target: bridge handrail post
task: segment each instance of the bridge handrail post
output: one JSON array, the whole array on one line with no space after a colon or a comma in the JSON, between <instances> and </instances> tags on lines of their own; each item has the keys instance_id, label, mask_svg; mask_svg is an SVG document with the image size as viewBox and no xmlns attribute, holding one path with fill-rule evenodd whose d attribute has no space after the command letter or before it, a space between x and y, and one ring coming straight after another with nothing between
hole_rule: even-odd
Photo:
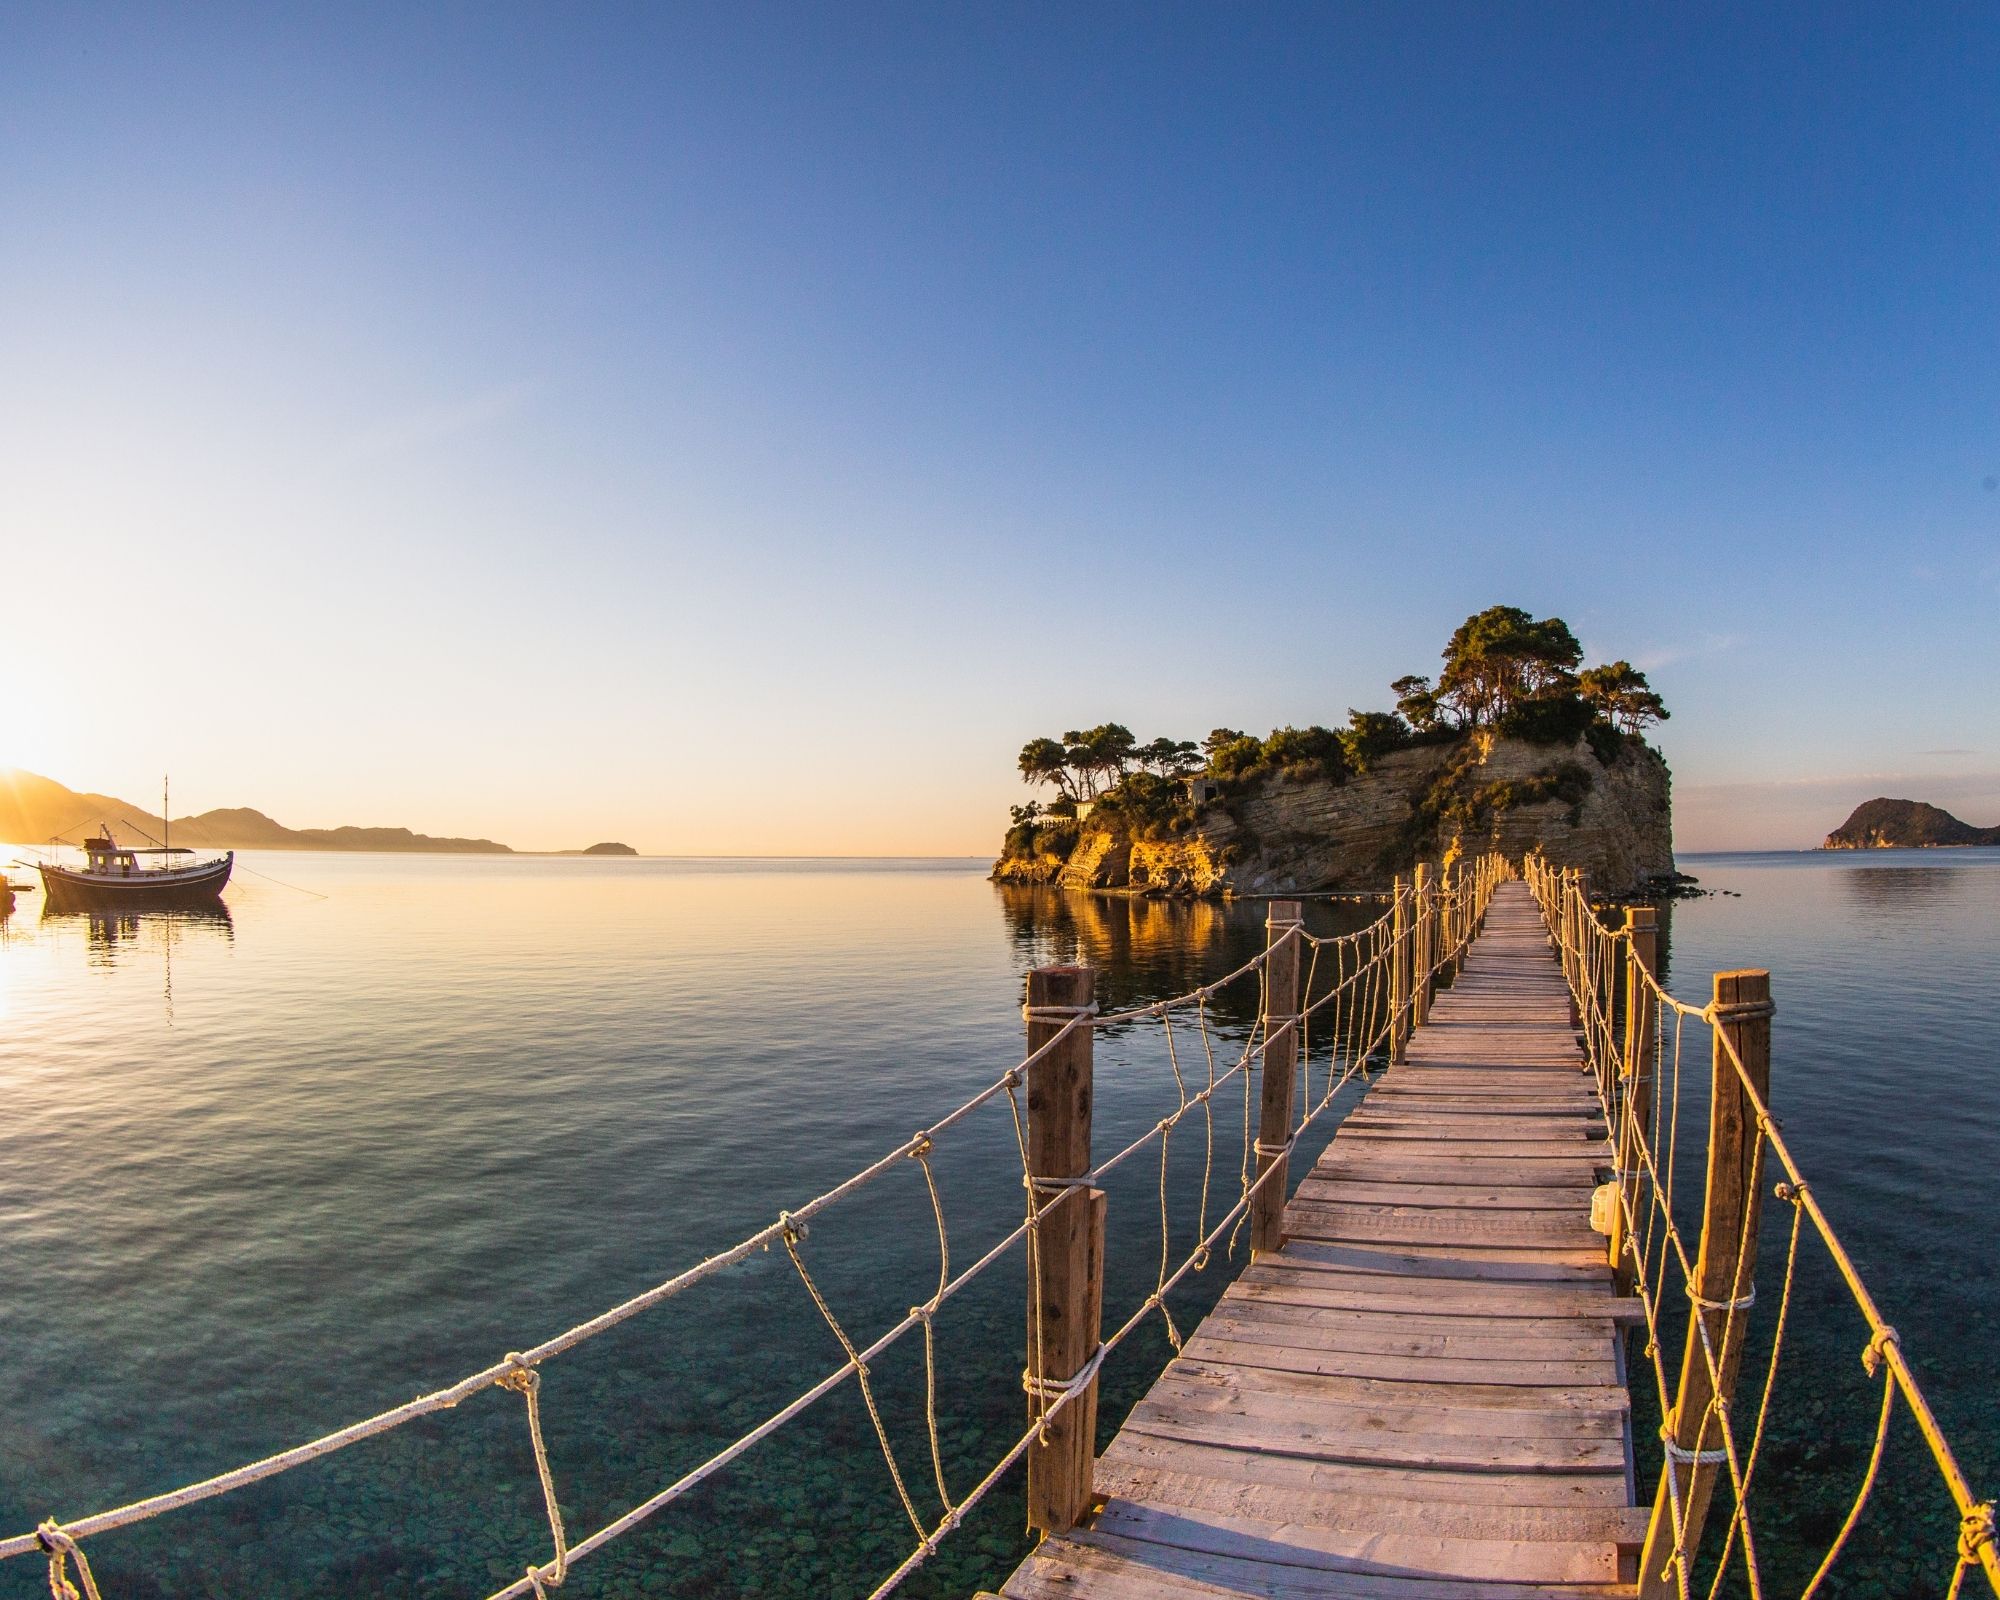
<instances>
[{"instance_id":1,"label":"bridge handrail post","mask_svg":"<svg viewBox=\"0 0 2000 1600\"><path fill-rule=\"evenodd\" d=\"M1026 1069L1025 1091L1030 1202L1042 1212L1031 1232L1026 1378L1030 1421L1037 1419L1096 1354L1100 1342L1105 1213L1105 1193L1084 1181L1090 1172L1095 1029L1078 1025ZM1051 1535L1069 1531L1088 1513L1092 1502L1098 1383L1094 1373L1081 1394L1048 1422L1026 1456L1029 1525ZM1094 971L1084 966L1049 966L1029 972L1027 990L1028 1049L1031 1055L1055 1039L1069 1022L1094 1005Z\"/></svg>"},{"instance_id":2,"label":"bridge handrail post","mask_svg":"<svg viewBox=\"0 0 2000 1600\"><path fill-rule=\"evenodd\" d=\"M1251 1201L1251 1244L1253 1256L1279 1251L1284 1242L1283 1221L1289 1183L1289 1155L1300 1028L1300 953L1303 905L1296 900L1269 901L1267 916L1267 948L1259 1134L1255 1145L1257 1178L1261 1183ZM1274 1167L1285 1169L1266 1181L1266 1174Z\"/></svg>"},{"instance_id":3,"label":"bridge handrail post","mask_svg":"<svg viewBox=\"0 0 2000 1600\"><path fill-rule=\"evenodd\" d=\"M1626 1215L1637 1216L1643 1193L1641 1186L1641 1154L1651 1122L1657 1040L1657 1019L1649 980L1657 969L1657 912L1650 906L1633 906L1626 909L1625 1008L1623 1050L1623 1093L1619 1111L1617 1171L1624 1202L1613 1218L1609 1252L1618 1294L1630 1295L1636 1278L1636 1263L1630 1257Z\"/></svg>"},{"instance_id":4,"label":"bridge handrail post","mask_svg":"<svg viewBox=\"0 0 2000 1600\"><path fill-rule=\"evenodd\" d=\"M1704 1522L1723 1463L1721 1430L1712 1414L1732 1401L1748 1329L1747 1302L1753 1299L1764 1133L1745 1081L1768 1108L1772 1011L1768 971L1746 970L1715 974L1710 1127L1702 1229L1690 1295L1693 1301L1676 1400L1661 1431L1668 1452L1641 1556L1639 1600L1665 1600L1678 1592L1673 1565L1699 1549Z\"/></svg>"},{"instance_id":5,"label":"bridge handrail post","mask_svg":"<svg viewBox=\"0 0 2000 1600\"><path fill-rule=\"evenodd\" d=\"M1560 896L1562 934L1563 968L1569 987L1570 1018L1572 1027L1581 1030L1583 1023L1582 1012L1577 997L1581 984L1581 940L1577 907L1580 891L1577 869L1570 867L1562 870Z\"/></svg>"},{"instance_id":6,"label":"bridge handrail post","mask_svg":"<svg viewBox=\"0 0 2000 1600\"><path fill-rule=\"evenodd\" d=\"M1447 865L1442 872L1442 899L1445 907L1444 932L1445 965L1453 982L1457 980L1467 928L1465 887L1466 875L1462 862L1454 862Z\"/></svg>"},{"instance_id":7,"label":"bridge handrail post","mask_svg":"<svg viewBox=\"0 0 2000 1600\"><path fill-rule=\"evenodd\" d=\"M1417 862L1413 877L1413 921L1412 1027L1421 1026L1428 1018L1432 972L1434 915L1432 888L1427 863Z\"/></svg>"},{"instance_id":8,"label":"bridge handrail post","mask_svg":"<svg viewBox=\"0 0 2000 1600\"><path fill-rule=\"evenodd\" d=\"M1408 910L1404 880L1399 876L1394 879L1391 920L1390 975L1391 979L1390 1058L1393 1065L1405 1061L1409 1033L1410 977L1411 964L1409 946Z\"/></svg>"}]
</instances>

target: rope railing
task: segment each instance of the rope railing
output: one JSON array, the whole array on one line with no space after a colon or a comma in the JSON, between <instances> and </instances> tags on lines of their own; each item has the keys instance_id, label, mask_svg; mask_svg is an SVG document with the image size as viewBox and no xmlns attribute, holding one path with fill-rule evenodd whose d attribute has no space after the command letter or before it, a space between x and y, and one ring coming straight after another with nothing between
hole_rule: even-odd
<instances>
[{"instance_id":1,"label":"rope railing","mask_svg":"<svg viewBox=\"0 0 2000 1600\"><path fill-rule=\"evenodd\" d=\"M1646 1356L1661 1410L1662 1474L1639 1574L1641 1600L1689 1595L1711 1498L1725 1482L1731 1499L1708 1596L1717 1595L1730 1572L1740 1573L1753 1600L1767 1592L1753 1510L1795 1291L1802 1239L1810 1233L1836 1269L1870 1334L1860 1358L1867 1378L1881 1382L1881 1398L1861 1482L1800 1597L1818 1594L1844 1552L1878 1482L1897 1400L1909 1410L1960 1518L1948 1595L1955 1600L1975 1567L2000 1596L2000 1563L1992 1503L1977 1498L1901 1346L1771 1114L1769 1083L1771 1016L1767 972L1718 973L1712 1001L1699 1007L1670 995L1656 976L1654 913L1632 907L1621 927L1606 926L1575 870L1559 871L1532 855L1523 864L1567 980L1576 1025L1606 1118L1613 1163L1592 1221L1606 1210L1612 1265L1643 1309ZM1733 1403L1757 1291L1754 1274L1767 1154L1783 1174L1771 1194L1792 1208L1769 1349L1747 1438ZM1684 1060L1695 1028L1711 1036L1710 1121L1701 1229L1692 1247L1676 1207L1676 1175L1683 1163L1681 1105L1698 1087ZM1662 1321L1674 1286L1691 1302L1679 1380L1670 1378L1662 1348Z\"/></svg>"},{"instance_id":2,"label":"rope railing","mask_svg":"<svg viewBox=\"0 0 2000 1600\"><path fill-rule=\"evenodd\" d=\"M1243 1227L1276 1228L1285 1201L1289 1150L1372 1065L1396 1058L1435 986L1463 959L1496 884L1513 872L1495 856L1394 885L1381 918L1338 938L1308 934L1295 902L1274 902L1266 949L1221 977L1175 997L1104 1013L1089 995L1064 1004L1036 991L1046 975L1084 969L1038 969L1029 982L1029 1048L1020 1060L942 1116L834 1186L694 1265L564 1331L405 1403L231 1470L128 1503L0 1538L0 1560L43 1554L56 1600L103 1600L82 1543L274 1478L498 1388L520 1395L552 1550L487 1599L509 1600L560 1589L576 1565L689 1493L852 1379L859 1390L898 1503L917 1542L871 1594L885 1596L921 1565L1015 1465L1028 1458L1031 1521L1036 1516L1038 1460L1052 1456L1059 1430L1083 1436L1086 1499L1091 1431L1074 1427L1078 1413L1094 1416L1097 1375L1105 1360L1156 1314L1172 1350L1184 1345L1166 1298L1221 1247L1232 1254ZM780 1248L846 1358L737 1438L585 1537L571 1540L546 1441L539 1368L771 1248ZM973 1486L954 1499L941 1446L935 1320L940 1310L1020 1244L1027 1250L1031 1338L1024 1381L1029 1423ZM852 1335L813 1268L808 1240L813 1219L912 1162L919 1167L935 1225L938 1270L934 1292L865 1344ZM1151 1290L1066 1371L1044 1341L1052 1263L1081 1209L1102 1229L1104 1178L1157 1143L1159 1252ZM1095 1037L1157 1024L1175 1089L1172 1109L1108 1157L1061 1175L1042 1170L1037 1150L1062 1133L1045 1091L1052 1074L1081 1060L1086 1084ZM951 1232L931 1157L982 1108L1004 1100L1009 1110L1024 1199L1020 1220L970 1264L953 1272ZM871 1365L916 1330L922 1330L925 1433L938 1514L921 1509L871 1382ZM1192 1239L1175 1255L1169 1201L1169 1164L1175 1131L1199 1117L1203 1133L1201 1178ZM1241 1088L1242 1126L1234 1199L1214 1217L1219 1097ZM1223 1044L1215 1001L1254 979L1258 1019L1237 1044ZM1295 1074L1305 1086L1296 1116L1291 1111ZM1281 1079L1285 1115L1270 1122Z\"/></svg>"}]
</instances>

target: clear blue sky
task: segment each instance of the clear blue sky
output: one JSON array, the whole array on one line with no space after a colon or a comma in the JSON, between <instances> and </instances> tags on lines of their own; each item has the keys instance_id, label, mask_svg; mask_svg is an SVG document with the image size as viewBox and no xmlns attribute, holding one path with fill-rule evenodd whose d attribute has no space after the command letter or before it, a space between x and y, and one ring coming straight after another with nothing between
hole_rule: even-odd
<instances>
[{"instance_id":1,"label":"clear blue sky","mask_svg":"<svg viewBox=\"0 0 2000 1600\"><path fill-rule=\"evenodd\" d=\"M1145 737L1340 719L1434 657L1453 624L1495 601L1566 616L1594 655L1638 661L1668 699L1682 848L1810 843L1868 794L1913 794L2000 823L2000 491L2000 16L1990 7L1227 6L13 7L0 29L0 565L8 595L0 757L80 786L149 794L168 765L189 808L251 802L295 824L394 822L557 847L617 836L656 851L981 851L995 843L1025 738L1112 717ZM162 596L188 600L192 622L163 629Z\"/></svg>"}]
</instances>

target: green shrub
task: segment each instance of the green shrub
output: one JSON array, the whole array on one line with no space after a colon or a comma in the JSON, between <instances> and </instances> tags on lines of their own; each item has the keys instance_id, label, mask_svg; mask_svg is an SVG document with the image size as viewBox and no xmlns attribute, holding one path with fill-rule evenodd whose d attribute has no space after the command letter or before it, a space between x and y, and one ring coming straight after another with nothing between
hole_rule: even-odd
<instances>
[{"instance_id":1,"label":"green shrub","mask_svg":"<svg viewBox=\"0 0 2000 1600\"><path fill-rule=\"evenodd\" d=\"M1167 836L1190 817L1193 809L1182 784L1153 772L1130 772L1118 785L1100 798L1096 814L1124 826L1135 839L1157 839Z\"/></svg>"},{"instance_id":2,"label":"green shrub","mask_svg":"<svg viewBox=\"0 0 2000 1600\"><path fill-rule=\"evenodd\" d=\"M1341 736L1318 724L1302 729L1288 726L1276 730L1261 744L1262 763L1300 777L1317 774L1340 782L1348 775L1348 763Z\"/></svg>"},{"instance_id":3,"label":"green shrub","mask_svg":"<svg viewBox=\"0 0 2000 1600\"><path fill-rule=\"evenodd\" d=\"M1412 746L1416 740L1415 732L1402 717L1393 713L1366 712L1350 708L1349 725L1339 736L1344 755L1351 770L1358 773L1366 772L1378 757Z\"/></svg>"},{"instance_id":4,"label":"green shrub","mask_svg":"<svg viewBox=\"0 0 2000 1600\"><path fill-rule=\"evenodd\" d=\"M1599 718L1586 730L1585 737L1600 765L1607 767L1614 765L1622 756L1627 742L1642 743L1637 735L1623 733L1603 718Z\"/></svg>"},{"instance_id":5,"label":"green shrub","mask_svg":"<svg viewBox=\"0 0 2000 1600\"><path fill-rule=\"evenodd\" d=\"M1227 780L1244 776L1258 766L1263 758L1263 743L1253 736L1243 735L1212 745L1209 754L1209 770L1216 777Z\"/></svg>"},{"instance_id":6,"label":"green shrub","mask_svg":"<svg viewBox=\"0 0 2000 1600\"><path fill-rule=\"evenodd\" d=\"M1495 727L1498 735L1537 744L1572 744L1585 735L1596 720L1596 712L1573 693L1528 698L1513 705L1498 718Z\"/></svg>"}]
</instances>

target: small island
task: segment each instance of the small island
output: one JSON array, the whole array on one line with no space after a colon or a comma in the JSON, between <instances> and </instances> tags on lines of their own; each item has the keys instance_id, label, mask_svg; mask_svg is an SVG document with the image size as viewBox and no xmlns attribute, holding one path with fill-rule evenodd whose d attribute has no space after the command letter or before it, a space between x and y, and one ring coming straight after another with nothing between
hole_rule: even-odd
<instances>
[{"instance_id":1,"label":"small island","mask_svg":"<svg viewBox=\"0 0 2000 1600\"><path fill-rule=\"evenodd\" d=\"M1845 822L1826 837L1822 850L1971 847L2000 845L2000 827L1982 828L1970 825L1932 804L1905 799L1878 797L1858 805Z\"/></svg>"},{"instance_id":2,"label":"small island","mask_svg":"<svg viewBox=\"0 0 2000 1600\"><path fill-rule=\"evenodd\" d=\"M584 856L605 857L636 857L640 854L633 846L619 842L600 842L587 847L579 853Z\"/></svg>"},{"instance_id":3,"label":"small island","mask_svg":"<svg viewBox=\"0 0 2000 1600\"><path fill-rule=\"evenodd\" d=\"M1143 743L1117 722L1028 741L1016 763L1023 781L1053 793L1017 806L992 876L997 882L1152 895L1216 896L1379 889L1421 860L1434 863L1489 848L1517 856L1536 849L1557 865L1580 867L1603 892L1658 892L1674 880L1669 771L1642 731L1669 714L1643 673L1624 660L1585 669L1581 646L1562 619L1497 605L1466 619L1448 640L1439 677L1408 675L1392 682L1395 710L1350 710L1345 727L1283 727L1264 737L1222 726L1198 743L1164 737Z\"/></svg>"}]
</instances>

